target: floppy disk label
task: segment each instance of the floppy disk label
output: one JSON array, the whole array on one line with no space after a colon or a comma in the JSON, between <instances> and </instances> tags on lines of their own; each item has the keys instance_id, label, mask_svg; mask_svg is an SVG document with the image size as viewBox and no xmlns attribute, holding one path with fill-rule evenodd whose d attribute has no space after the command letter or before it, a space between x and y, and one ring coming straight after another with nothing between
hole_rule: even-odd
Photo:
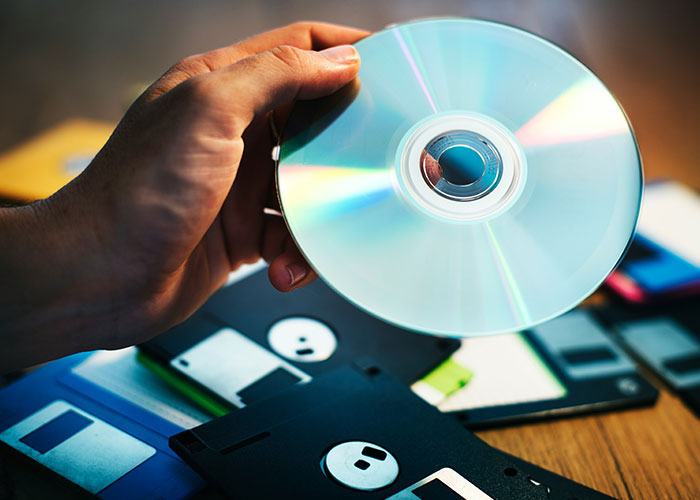
<instances>
[{"instance_id":1,"label":"floppy disk label","mask_svg":"<svg viewBox=\"0 0 700 500\"><path fill-rule=\"evenodd\" d=\"M486 494L453 469L449 468L444 468L431 475L417 482L405 489L385 499L386 500L493 500L493 498Z\"/></svg>"},{"instance_id":2,"label":"floppy disk label","mask_svg":"<svg viewBox=\"0 0 700 500\"><path fill-rule=\"evenodd\" d=\"M693 229L700 226L700 197L689 188L678 183L672 182L662 182L649 185L645 188L644 201L639 220L638 232L645 237L654 241L674 254L685 260L691 265L700 268L700 233ZM678 214L671 217L667 214Z\"/></svg>"},{"instance_id":3,"label":"floppy disk label","mask_svg":"<svg viewBox=\"0 0 700 500\"><path fill-rule=\"evenodd\" d=\"M450 359L421 380L412 385L411 389L425 400L444 412L458 411L560 398L566 396L567 390L533 349L521 333L499 335L462 339L462 346Z\"/></svg>"},{"instance_id":4,"label":"floppy disk label","mask_svg":"<svg viewBox=\"0 0 700 500\"><path fill-rule=\"evenodd\" d=\"M227 327L219 330L180 354L170 361L171 366L179 372L196 381L236 407L240 408L273 394L289 386L310 381L310 376L232 328Z\"/></svg>"},{"instance_id":5,"label":"floppy disk label","mask_svg":"<svg viewBox=\"0 0 700 500\"><path fill-rule=\"evenodd\" d=\"M106 392L117 396L135 406L159 417L182 429L190 428L211 420L211 416L202 410L137 360L137 350L134 346L114 351L99 351L72 367L70 375L61 377L61 382L83 394L93 397L90 393L76 386L73 376L98 387ZM139 422L167 437L174 432L171 428L142 421ZM126 416L131 417L127 412L123 412Z\"/></svg>"},{"instance_id":6,"label":"floppy disk label","mask_svg":"<svg viewBox=\"0 0 700 500\"><path fill-rule=\"evenodd\" d=\"M51 403L0 433L0 440L24 454L56 472L91 493L96 494L129 472L155 454L154 448L88 413L62 400L58 400Z\"/></svg>"}]
</instances>

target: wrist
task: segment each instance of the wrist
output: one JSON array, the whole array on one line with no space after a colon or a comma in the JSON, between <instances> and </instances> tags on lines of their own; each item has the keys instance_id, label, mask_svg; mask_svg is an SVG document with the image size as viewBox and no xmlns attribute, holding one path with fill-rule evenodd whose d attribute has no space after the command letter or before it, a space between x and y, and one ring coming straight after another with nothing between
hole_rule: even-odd
<instances>
[{"instance_id":1,"label":"wrist","mask_svg":"<svg viewBox=\"0 0 700 500\"><path fill-rule=\"evenodd\" d=\"M70 193L65 190L52 197L26 206L0 209L0 319L3 348L0 352L0 371L21 367L76 352L95 348L102 343L109 327L98 320L108 318L115 307L110 288L113 284L99 237L90 226L98 221L99 215L84 204L70 202Z\"/></svg>"}]
</instances>

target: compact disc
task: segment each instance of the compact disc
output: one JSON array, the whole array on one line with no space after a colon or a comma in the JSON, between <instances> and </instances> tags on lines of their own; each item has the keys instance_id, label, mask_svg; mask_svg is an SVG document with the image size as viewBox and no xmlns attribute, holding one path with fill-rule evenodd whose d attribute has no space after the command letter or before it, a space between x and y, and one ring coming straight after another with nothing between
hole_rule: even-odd
<instances>
[{"instance_id":1,"label":"compact disc","mask_svg":"<svg viewBox=\"0 0 700 500\"><path fill-rule=\"evenodd\" d=\"M281 207L291 233L304 256L324 280L355 305L387 321L417 331L456 336L480 335L521 330L566 312L595 290L623 256L636 224L642 193L641 162L631 127L617 101L591 71L562 49L531 33L502 24L470 19L430 19L392 26L356 43L363 62L357 80L326 99L297 103L287 125L278 154L278 190Z\"/></svg>"}]
</instances>

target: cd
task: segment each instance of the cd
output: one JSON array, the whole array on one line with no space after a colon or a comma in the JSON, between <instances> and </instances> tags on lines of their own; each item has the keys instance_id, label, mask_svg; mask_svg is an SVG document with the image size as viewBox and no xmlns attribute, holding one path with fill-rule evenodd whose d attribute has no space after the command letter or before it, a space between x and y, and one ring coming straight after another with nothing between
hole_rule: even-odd
<instances>
[{"instance_id":1,"label":"cd","mask_svg":"<svg viewBox=\"0 0 700 500\"><path fill-rule=\"evenodd\" d=\"M462 337L522 330L564 313L590 295L613 269L626 250L636 225L642 194L642 169L633 131L619 104L598 78L578 60L550 42L518 28L476 19L430 19L394 25L356 43L363 62L357 79L337 93L323 99L297 103L286 126L278 153L277 181L280 205L292 236L308 262L327 283L355 305L391 323L422 332Z\"/></svg>"}]
</instances>

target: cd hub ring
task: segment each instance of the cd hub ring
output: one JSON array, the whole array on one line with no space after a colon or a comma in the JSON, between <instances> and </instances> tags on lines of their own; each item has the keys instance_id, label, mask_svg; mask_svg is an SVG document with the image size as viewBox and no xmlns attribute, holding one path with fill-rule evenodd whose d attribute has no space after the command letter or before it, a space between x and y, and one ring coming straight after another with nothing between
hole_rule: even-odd
<instances>
[{"instance_id":1,"label":"cd hub ring","mask_svg":"<svg viewBox=\"0 0 700 500\"><path fill-rule=\"evenodd\" d=\"M483 197L494 189L500 181L502 172L502 160L499 153L490 141L477 133L468 131L452 131L436 138L425 147L421 157L421 165L423 177L436 192L446 198L458 201L469 201Z\"/></svg>"},{"instance_id":2,"label":"cd hub ring","mask_svg":"<svg viewBox=\"0 0 700 500\"><path fill-rule=\"evenodd\" d=\"M399 147L395 163L399 189L404 197L413 205L422 211L441 219L461 222L482 221L504 211L514 203L522 191L526 176L526 166L525 157L515 137L503 125L488 117L472 113L450 113L431 116L417 124L407 132Z\"/></svg>"}]
</instances>

